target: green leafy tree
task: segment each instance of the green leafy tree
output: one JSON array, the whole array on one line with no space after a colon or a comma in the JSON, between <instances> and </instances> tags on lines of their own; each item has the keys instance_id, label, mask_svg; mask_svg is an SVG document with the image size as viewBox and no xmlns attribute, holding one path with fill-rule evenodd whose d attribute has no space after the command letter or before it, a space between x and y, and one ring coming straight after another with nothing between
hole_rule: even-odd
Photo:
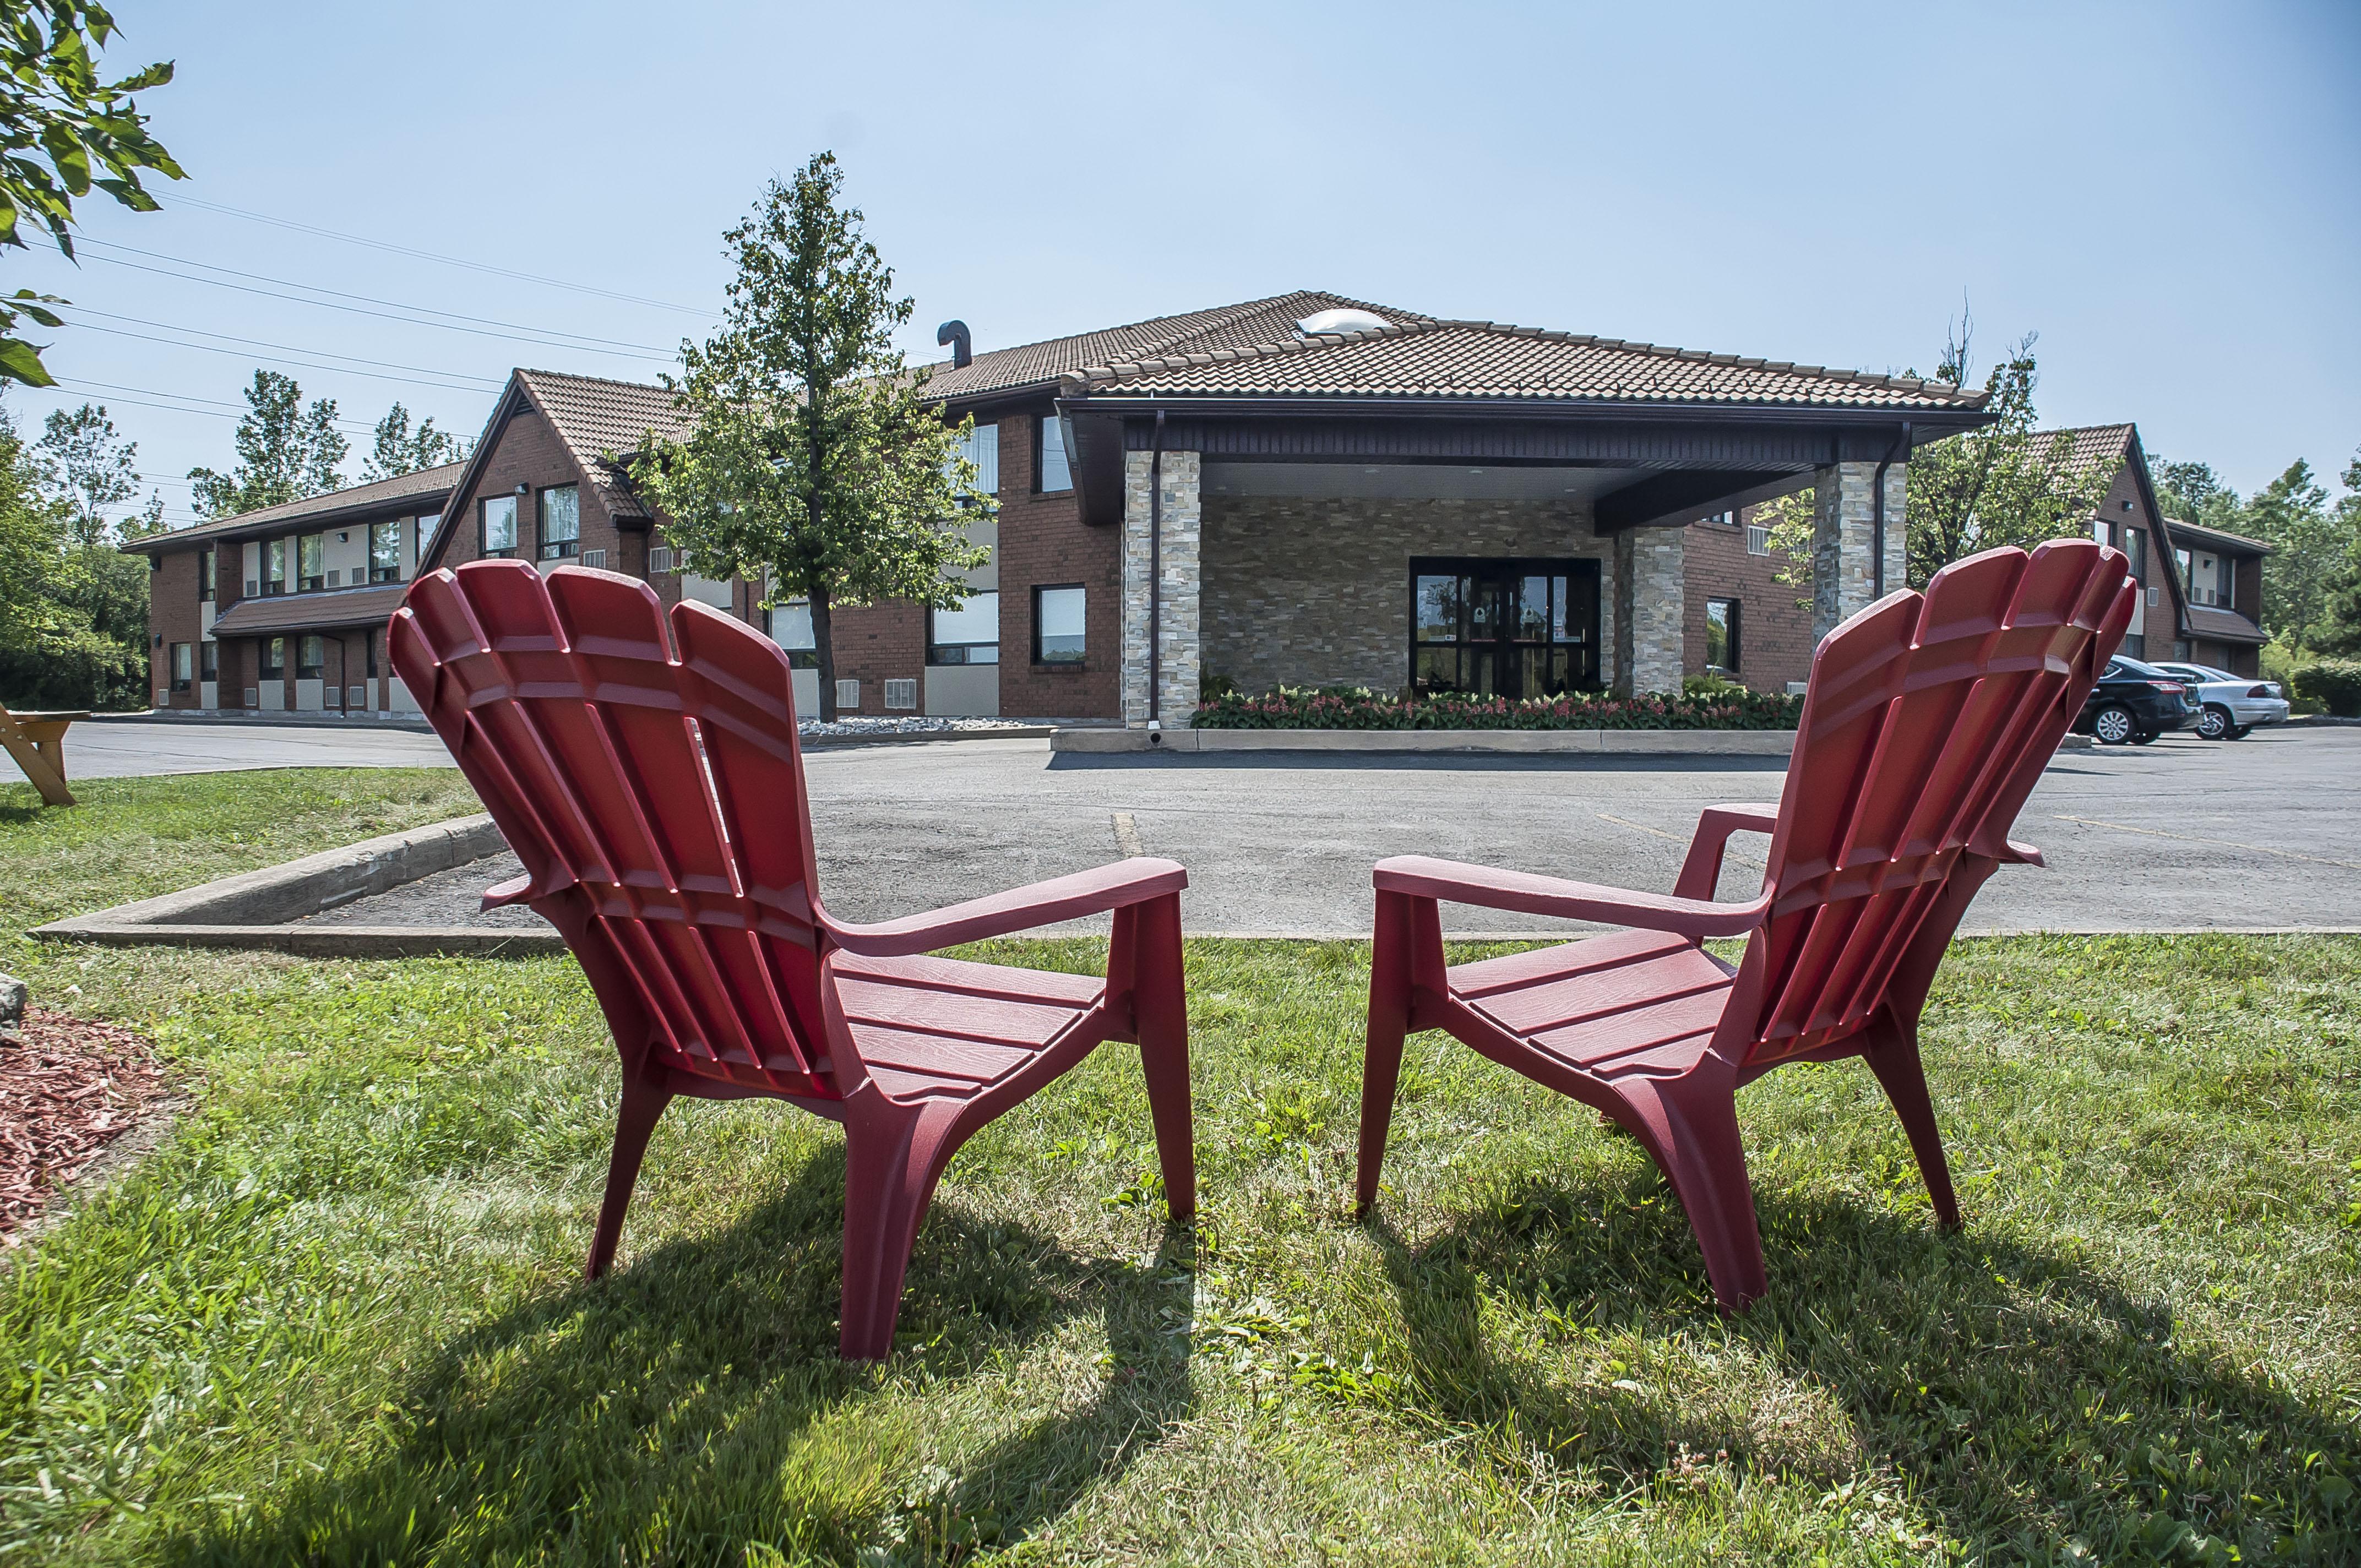
<instances>
[{"instance_id":1,"label":"green leafy tree","mask_svg":"<svg viewBox=\"0 0 2361 1568\"><path fill-rule=\"evenodd\" d=\"M74 707L137 706L144 700L148 573L145 562L124 554L108 543L74 543L71 508L47 488L43 466L22 439L11 414L0 408L0 705Z\"/></svg>"},{"instance_id":2,"label":"green leafy tree","mask_svg":"<svg viewBox=\"0 0 2361 1568\"><path fill-rule=\"evenodd\" d=\"M55 410L46 416L43 434L34 452L48 485L69 508L71 530L78 544L104 543L109 536L108 510L137 495L140 477L136 466L137 444L120 436L104 406L86 402L73 411Z\"/></svg>"},{"instance_id":3,"label":"green leafy tree","mask_svg":"<svg viewBox=\"0 0 2361 1568\"><path fill-rule=\"evenodd\" d=\"M2301 458L2246 501L2235 530L2276 546L2265 566L2263 611L2266 630L2285 637L2295 649L2312 651L2315 635L2327 629L2330 588L2345 566L2350 536L2347 527L2329 507L2327 493L2305 461Z\"/></svg>"},{"instance_id":4,"label":"green leafy tree","mask_svg":"<svg viewBox=\"0 0 2361 1568\"><path fill-rule=\"evenodd\" d=\"M185 176L170 154L149 134L133 94L172 80L173 65L159 62L111 83L101 81L95 57L117 29L106 9L80 0L0 0L0 247L29 248L20 228L27 215L42 225L61 253L72 258L73 203L95 188L133 211L154 212L159 205L141 183L141 170L151 170L175 181ZM41 349L14 335L22 317L53 329L62 323L44 307L62 301L22 289L0 300L0 378L47 387L55 383L40 359Z\"/></svg>"},{"instance_id":5,"label":"green leafy tree","mask_svg":"<svg viewBox=\"0 0 2361 1568\"><path fill-rule=\"evenodd\" d=\"M836 717L832 615L836 607L898 598L948 609L963 597L952 573L981 564L986 553L968 541L963 521L990 510L959 446L972 422L947 425L892 341L913 310L910 300L894 298L892 273L862 235L861 212L840 205L841 173L832 154L822 152L786 182L773 179L752 214L725 236L736 267L720 332L703 345L683 344L685 376L667 379L690 433L675 441L648 436L631 477L663 513L664 532L700 576L765 582L771 600L808 600L818 655L821 719Z\"/></svg>"},{"instance_id":6,"label":"green leafy tree","mask_svg":"<svg viewBox=\"0 0 2361 1568\"><path fill-rule=\"evenodd\" d=\"M2320 649L2349 657L2361 655L2361 453L2356 455L2341 475L2344 492L2334 505L2334 516L2345 543L2341 566L2327 586L2323 627L2319 637ZM2267 583L2271 567L2268 562L2265 570Z\"/></svg>"},{"instance_id":7,"label":"green leafy tree","mask_svg":"<svg viewBox=\"0 0 2361 1568\"><path fill-rule=\"evenodd\" d=\"M244 394L250 409L238 422L235 441L239 462L227 476L202 466L187 474L194 488L193 505L201 517L215 520L334 490L345 485L340 468L349 451L349 443L337 428L337 407L333 399L315 400L306 408L294 378L259 368Z\"/></svg>"},{"instance_id":8,"label":"green leafy tree","mask_svg":"<svg viewBox=\"0 0 2361 1568\"><path fill-rule=\"evenodd\" d=\"M398 400L375 426L373 449L365 461L360 481L366 483L396 477L464 459L472 445L458 435L437 429L431 416L412 426L412 414Z\"/></svg>"},{"instance_id":9,"label":"green leafy tree","mask_svg":"<svg viewBox=\"0 0 2361 1568\"><path fill-rule=\"evenodd\" d=\"M2207 463L2196 461L2172 461L2150 453L2147 457L2158 504L2165 517L2235 532L2242 531L2244 504L2235 490L2222 481Z\"/></svg>"}]
</instances>

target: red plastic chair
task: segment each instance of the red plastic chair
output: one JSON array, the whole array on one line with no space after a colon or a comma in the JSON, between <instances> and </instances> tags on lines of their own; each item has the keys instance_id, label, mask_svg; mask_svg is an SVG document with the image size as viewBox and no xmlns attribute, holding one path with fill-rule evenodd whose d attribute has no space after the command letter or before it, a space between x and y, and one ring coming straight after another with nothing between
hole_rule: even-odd
<instances>
[{"instance_id":1,"label":"red plastic chair","mask_svg":"<svg viewBox=\"0 0 2361 1568\"><path fill-rule=\"evenodd\" d=\"M1412 856L1379 862L1357 1187L1361 1212L1374 1204L1406 1032L1440 1027L1491 1058L1609 1114L1648 1148L1683 1201L1723 1309L1740 1310L1765 1290L1764 1266L1735 1109L1737 1089L1783 1062L1864 1057L1903 1121L1942 1223L1960 1220L1917 1051L1917 1019L1938 963L1971 897L2001 863L2042 863L2037 850L2008 841L2007 831L2126 628L2136 595L2124 555L2089 542L2057 542L2036 550L1997 549L1940 570L1925 593L1896 592L1835 630L1818 647L1781 806L1708 807L1669 898ZM1619 924L1633 929L1454 968L1445 968L1437 901ZM1762 894L1745 904L1713 903L1727 838L1741 829L1773 836ZM1737 969L1702 949L1702 938L1747 936Z\"/></svg>"},{"instance_id":2,"label":"red plastic chair","mask_svg":"<svg viewBox=\"0 0 2361 1568\"><path fill-rule=\"evenodd\" d=\"M851 1359L889 1354L910 1248L937 1180L951 1155L974 1132L1077 1064L1104 1039L1138 1042L1170 1213L1191 1214L1194 1191L1177 862L1141 858L904 919L861 926L830 917L819 897L787 659L771 641L694 601L665 613L646 584L604 572L491 560L420 577L389 624L390 660L523 863L526 874L487 894L486 908L524 901L559 929L588 976L620 1050L624 1074L618 1133L587 1273L595 1278L610 1266L642 1156L659 1114L674 1096L782 1098L845 1125L847 1170L840 1354ZM929 950L1113 910L1114 933L1104 981L926 957Z\"/></svg>"}]
</instances>

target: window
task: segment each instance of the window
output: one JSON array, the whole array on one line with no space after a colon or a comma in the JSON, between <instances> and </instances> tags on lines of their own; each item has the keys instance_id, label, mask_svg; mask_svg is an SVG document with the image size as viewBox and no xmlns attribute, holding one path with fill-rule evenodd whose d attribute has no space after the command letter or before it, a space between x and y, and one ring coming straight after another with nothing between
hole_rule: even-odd
<instances>
[{"instance_id":1,"label":"window","mask_svg":"<svg viewBox=\"0 0 2361 1568\"><path fill-rule=\"evenodd\" d=\"M1731 598L1708 598L1706 607L1707 664L1713 670L1732 675L1739 672L1741 656L1741 601Z\"/></svg>"},{"instance_id":2,"label":"window","mask_svg":"<svg viewBox=\"0 0 2361 1568\"><path fill-rule=\"evenodd\" d=\"M216 565L214 550L208 548L198 552L199 597L201 601L214 600L216 596Z\"/></svg>"},{"instance_id":3,"label":"window","mask_svg":"<svg viewBox=\"0 0 2361 1568\"><path fill-rule=\"evenodd\" d=\"M2223 574L2217 557L2208 554L2197 555L2190 581L2191 599L2199 605L2212 606L2221 604L2224 598L2220 589Z\"/></svg>"},{"instance_id":4,"label":"window","mask_svg":"<svg viewBox=\"0 0 2361 1568\"><path fill-rule=\"evenodd\" d=\"M1065 422L1060 416L1052 413L1038 419L1037 488L1044 493L1071 491L1073 487L1066 444Z\"/></svg>"},{"instance_id":5,"label":"window","mask_svg":"<svg viewBox=\"0 0 2361 1568\"><path fill-rule=\"evenodd\" d=\"M2135 581L2145 583L2147 575L2147 530L2139 528L2125 528L2124 539L2124 549L2129 562L2127 576Z\"/></svg>"},{"instance_id":6,"label":"window","mask_svg":"<svg viewBox=\"0 0 2361 1568\"><path fill-rule=\"evenodd\" d=\"M265 546L265 576L263 590L265 596L287 593L288 540L281 538L269 541Z\"/></svg>"},{"instance_id":7,"label":"window","mask_svg":"<svg viewBox=\"0 0 2361 1568\"><path fill-rule=\"evenodd\" d=\"M316 590L325 586L324 557L324 535L315 533L302 536L298 541L298 563L299 590L307 592Z\"/></svg>"},{"instance_id":8,"label":"window","mask_svg":"<svg viewBox=\"0 0 2361 1568\"><path fill-rule=\"evenodd\" d=\"M1594 560L1445 559L1412 560L1411 587L1410 677L1418 694L1454 692L1519 698L1549 696L1598 687L1599 564Z\"/></svg>"},{"instance_id":9,"label":"window","mask_svg":"<svg viewBox=\"0 0 2361 1568\"><path fill-rule=\"evenodd\" d=\"M1746 548L1749 554L1767 557L1771 552L1771 529L1768 525L1750 523L1745 529Z\"/></svg>"},{"instance_id":10,"label":"window","mask_svg":"<svg viewBox=\"0 0 2361 1568\"><path fill-rule=\"evenodd\" d=\"M375 679L379 675L379 633L372 631L365 638L365 676L369 679Z\"/></svg>"},{"instance_id":11,"label":"window","mask_svg":"<svg viewBox=\"0 0 2361 1568\"><path fill-rule=\"evenodd\" d=\"M997 469L998 433L996 424L977 424L957 448L958 455L973 464L976 470L975 492L982 495L996 495L999 489Z\"/></svg>"},{"instance_id":12,"label":"window","mask_svg":"<svg viewBox=\"0 0 2361 1568\"><path fill-rule=\"evenodd\" d=\"M176 691L188 691L192 682L193 658L192 645L185 642L174 642L170 648L172 678L172 688Z\"/></svg>"},{"instance_id":13,"label":"window","mask_svg":"<svg viewBox=\"0 0 2361 1568\"><path fill-rule=\"evenodd\" d=\"M951 609L931 609L927 662L929 665L993 664L998 663L999 621L998 593L987 592L970 595L961 606Z\"/></svg>"},{"instance_id":14,"label":"window","mask_svg":"<svg viewBox=\"0 0 2361 1568\"><path fill-rule=\"evenodd\" d=\"M1701 521L1708 524L1722 526L1735 526L1739 521L1739 514L1732 510L1704 517Z\"/></svg>"},{"instance_id":15,"label":"window","mask_svg":"<svg viewBox=\"0 0 2361 1568\"><path fill-rule=\"evenodd\" d=\"M259 676L265 680L283 680L285 670L286 641L282 636L265 640L261 644L263 663Z\"/></svg>"},{"instance_id":16,"label":"window","mask_svg":"<svg viewBox=\"0 0 2361 1568\"><path fill-rule=\"evenodd\" d=\"M1086 589L1079 585L1036 587L1034 593L1034 627L1033 659L1036 663L1080 665L1085 659Z\"/></svg>"},{"instance_id":17,"label":"window","mask_svg":"<svg viewBox=\"0 0 2361 1568\"><path fill-rule=\"evenodd\" d=\"M517 504L514 495L485 498L481 504L481 542L479 554L484 558L506 558L513 556L516 551Z\"/></svg>"},{"instance_id":18,"label":"window","mask_svg":"<svg viewBox=\"0 0 2361 1568\"><path fill-rule=\"evenodd\" d=\"M306 635L299 638L297 678L316 680L322 677L324 663L324 639L318 635Z\"/></svg>"},{"instance_id":19,"label":"window","mask_svg":"<svg viewBox=\"0 0 2361 1568\"><path fill-rule=\"evenodd\" d=\"M570 485L547 488L540 492L539 557L544 560L556 560L577 555L579 547L578 487Z\"/></svg>"},{"instance_id":20,"label":"window","mask_svg":"<svg viewBox=\"0 0 2361 1568\"><path fill-rule=\"evenodd\" d=\"M200 643L200 678L207 683L218 680L218 642L208 640Z\"/></svg>"},{"instance_id":21,"label":"window","mask_svg":"<svg viewBox=\"0 0 2361 1568\"><path fill-rule=\"evenodd\" d=\"M393 520L370 525L368 537L368 580L373 583L395 582L401 579L401 520Z\"/></svg>"},{"instance_id":22,"label":"window","mask_svg":"<svg viewBox=\"0 0 2361 1568\"><path fill-rule=\"evenodd\" d=\"M817 647L810 608L807 600L796 600L775 605L767 611L770 638L787 653L791 667L801 669L818 668Z\"/></svg>"}]
</instances>

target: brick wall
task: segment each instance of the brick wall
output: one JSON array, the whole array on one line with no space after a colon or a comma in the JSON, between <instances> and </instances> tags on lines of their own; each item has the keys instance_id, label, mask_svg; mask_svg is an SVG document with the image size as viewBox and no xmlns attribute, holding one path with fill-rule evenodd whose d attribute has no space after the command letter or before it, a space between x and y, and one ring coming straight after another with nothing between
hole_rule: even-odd
<instances>
[{"instance_id":1,"label":"brick wall","mask_svg":"<svg viewBox=\"0 0 2361 1568\"><path fill-rule=\"evenodd\" d=\"M198 554L193 548L162 554L149 575L150 602L148 699L155 701L159 693L169 693L161 705L175 708L198 707L202 696ZM171 655L174 644L189 643L192 674L186 690L173 690Z\"/></svg>"},{"instance_id":2,"label":"brick wall","mask_svg":"<svg viewBox=\"0 0 2361 1568\"><path fill-rule=\"evenodd\" d=\"M1003 715L1047 718L1116 718L1121 614L1118 554L1120 529L1083 524L1076 492L1036 493L1038 423L1047 406L1033 412L998 414L999 469L1000 710ZM1033 589L1038 587L1079 584L1085 588L1085 659L1078 665L1034 665Z\"/></svg>"},{"instance_id":3,"label":"brick wall","mask_svg":"<svg viewBox=\"0 0 2361 1568\"><path fill-rule=\"evenodd\" d=\"M518 501L517 557L531 562L537 555L539 493L546 488L578 484L580 550L607 552L606 569L636 576L645 571L646 529L620 526L609 511L602 490L584 478L546 420L535 411L512 414L490 438L493 448L469 490L450 497L445 516L452 523L449 544L437 565L451 568L480 557L482 502L487 498L511 496ZM678 599L677 580L657 580L668 604Z\"/></svg>"},{"instance_id":4,"label":"brick wall","mask_svg":"<svg viewBox=\"0 0 2361 1568\"><path fill-rule=\"evenodd\" d=\"M1811 612L1796 601L1811 597L1808 586L1778 584L1774 576L1785 558L1776 555L1753 555L1747 553L1745 521L1758 514L1758 508L1745 512L1736 525L1703 521L1685 529L1684 674L1700 674L1707 668L1707 599L1736 598L1740 605L1740 681L1754 689L1779 693L1788 682L1806 680L1815 641L1811 635Z\"/></svg>"},{"instance_id":5,"label":"brick wall","mask_svg":"<svg viewBox=\"0 0 2361 1568\"><path fill-rule=\"evenodd\" d=\"M1613 649L1613 545L1594 535L1589 503L1433 499L1231 498L1215 492L1202 497L1202 668L1254 693L1282 684L1364 685L1391 693L1408 684L1410 561L1413 556L1570 557L1601 561L1601 643ZM1602 674L1611 678L1610 659L1602 659Z\"/></svg>"}]
</instances>

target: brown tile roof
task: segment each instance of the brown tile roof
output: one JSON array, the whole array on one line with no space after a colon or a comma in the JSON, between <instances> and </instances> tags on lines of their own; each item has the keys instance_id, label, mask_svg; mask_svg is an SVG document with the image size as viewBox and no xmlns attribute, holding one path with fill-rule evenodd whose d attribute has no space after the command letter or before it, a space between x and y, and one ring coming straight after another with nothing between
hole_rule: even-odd
<instances>
[{"instance_id":1,"label":"brown tile roof","mask_svg":"<svg viewBox=\"0 0 2361 1568\"><path fill-rule=\"evenodd\" d=\"M2111 477L2114 469L2128 459L2136 441L2136 427L2129 423L2117 425L2078 427L2032 433L2031 441L2042 444L2061 437L2070 438L2061 464L2068 473L2078 476L2103 468Z\"/></svg>"},{"instance_id":2,"label":"brown tile roof","mask_svg":"<svg viewBox=\"0 0 2361 1568\"><path fill-rule=\"evenodd\" d=\"M549 419L553 429L582 471L600 491L611 515L643 516L647 509L634 495L624 474L606 458L642 450L649 434L673 439L686 434L686 426L674 407L672 392L660 386L519 367L513 374L534 405Z\"/></svg>"},{"instance_id":3,"label":"brown tile roof","mask_svg":"<svg viewBox=\"0 0 2361 1568\"><path fill-rule=\"evenodd\" d=\"M366 484L362 484L131 542L122 547L128 552L148 554L176 549L203 541L299 521L318 515L356 511L406 500L426 505L448 494L466 464L454 463Z\"/></svg>"},{"instance_id":4,"label":"brown tile roof","mask_svg":"<svg viewBox=\"0 0 2361 1568\"><path fill-rule=\"evenodd\" d=\"M2261 643L2268 640L2254 622L2236 611L2224 608L2191 605L2186 609L2187 624L2193 636Z\"/></svg>"},{"instance_id":5,"label":"brown tile roof","mask_svg":"<svg viewBox=\"0 0 2361 1568\"><path fill-rule=\"evenodd\" d=\"M270 634L371 625L385 621L399 606L408 584L393 583L346 589L243 599L223 613L211 629L215 636Z\"/></svg>"},{"instance_id":6,"label":"brown tile roof","mask_svg":"<svg viewBox=\"0 0 2361 1568\"><path fill-rule=\"evenodd\" d=\"M1974 410L1985 396L1936 381L1813 367L1496 323L1422 318L1375 309L1391 323L1385 329L1304 337L1294 332L1294 313L1270 310L1227 330L1144 355L1082 367L1063 378L1067 396L1105 392L1270 396L1399 396L1670 402L1757 403L1851 408Z\"/></svg>"}]
</instances>

